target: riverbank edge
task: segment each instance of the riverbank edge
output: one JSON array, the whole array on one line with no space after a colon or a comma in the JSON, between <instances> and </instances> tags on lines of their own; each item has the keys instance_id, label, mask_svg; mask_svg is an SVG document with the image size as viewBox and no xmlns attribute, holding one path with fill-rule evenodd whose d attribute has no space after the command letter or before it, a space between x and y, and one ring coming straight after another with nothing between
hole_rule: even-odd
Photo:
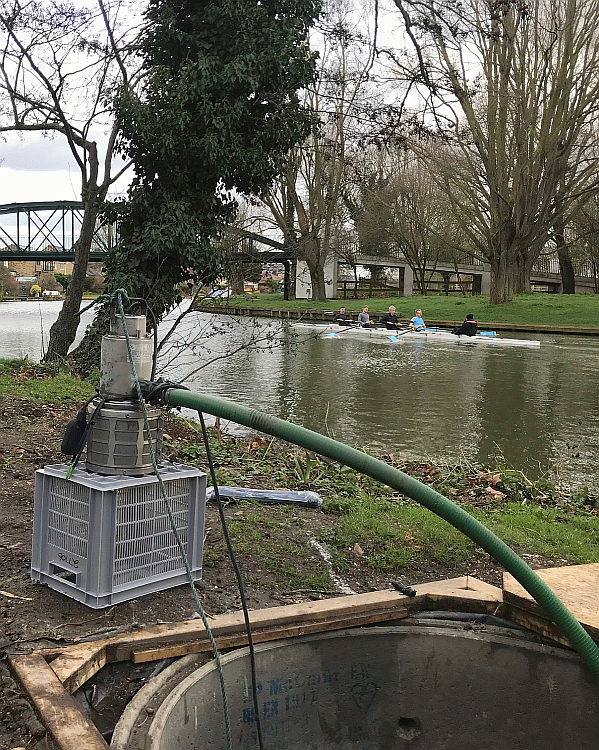
<instances>
[{"instance_id":1,"label":"riverbank edge","mask_svg":"<svg viewBox=\"0 0 599 750\"><path fill-rule=\"evenodd\" d=\"M199 312L247 317L260 317L302 322L326 322L331 323L333 311L326 311L315 309L289 309L219 304L196 304L194 309ZM508 332L539 333L587 336L599 336L599 326L561 326L541 324L518 324L483 320L478 322L481 329L490 329ZM451 329L456 325L456 321L451 321L427 318L427 325Z\"/></svg>"}]
</instances>

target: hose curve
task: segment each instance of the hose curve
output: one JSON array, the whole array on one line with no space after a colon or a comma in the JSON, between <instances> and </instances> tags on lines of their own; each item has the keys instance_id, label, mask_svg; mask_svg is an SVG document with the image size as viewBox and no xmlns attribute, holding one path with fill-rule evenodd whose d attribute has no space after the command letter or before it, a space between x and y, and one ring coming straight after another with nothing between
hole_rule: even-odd
<instances>
[{"instance_id":1,"label":"hose curve","mask_svg":"<svg viewBox=\"0 0 599 750\"><path fill-rule=\"evenodd\" d=\"M408 496L433 512L462 532L487 552L515 578L537 602L567 638L586 664L595 674L599 676L599 648L575 617L540 577L507 545L492 532L457 504L415 479L389 465L362 452L318 433L221 398L180 389L171 389L166 392L166 401L172 405L185 407L237 422L255 430L277 437L334 460L374 479Z\"/></svg>"}]
</instances>

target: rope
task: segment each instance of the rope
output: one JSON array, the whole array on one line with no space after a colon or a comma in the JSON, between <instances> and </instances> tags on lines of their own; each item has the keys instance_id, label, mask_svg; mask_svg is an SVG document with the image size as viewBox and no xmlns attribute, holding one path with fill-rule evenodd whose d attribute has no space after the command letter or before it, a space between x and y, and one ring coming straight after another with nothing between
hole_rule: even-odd
<instances>
[{"instance_id":1,"label":"rope","mask_svg":"<svg viewBox=\"0 0 599 750\"><path fill-rule=\"evenodd\" d=\"M157 464L148 417L137 373L135 368L129 335L127 330L123 305L123 299L128 302L129 298L124 289L117 289L113 296L117 302L127 346L127 350L136 391L142 410L152 464L164 500L172 530L176 540L184 565L196 607L206 630L210 642L218 673L223 703L223 709L228 750L232 750L232 738L228 705L220 655L206 616L196 590L185 548L179 535L169 499Z\"/></svg>"}]
</instances>

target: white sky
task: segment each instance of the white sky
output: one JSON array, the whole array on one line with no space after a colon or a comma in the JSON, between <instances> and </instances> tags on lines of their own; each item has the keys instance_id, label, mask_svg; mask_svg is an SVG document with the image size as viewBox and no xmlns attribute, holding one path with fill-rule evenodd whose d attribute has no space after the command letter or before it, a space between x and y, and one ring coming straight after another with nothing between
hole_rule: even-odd
<instances>
[{"instance_id":1,"label":"white sky","mask_svg":"<svg viewBox=\"0 0 599 750\"><path fill-rule=\"evenodd\" d=\"M12 134L4 141L0 141L0 204L20 202L71 200L80 200L81 186L81 179L79 171L62 137L48 139L37 133L26 134L21 138Z\"/></svg>"}]
</instances>

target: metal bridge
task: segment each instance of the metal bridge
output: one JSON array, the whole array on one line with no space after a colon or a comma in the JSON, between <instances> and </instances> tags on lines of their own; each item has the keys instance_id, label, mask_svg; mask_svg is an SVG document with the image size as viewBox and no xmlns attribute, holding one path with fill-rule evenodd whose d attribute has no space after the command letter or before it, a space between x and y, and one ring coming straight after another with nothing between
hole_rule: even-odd
<instances>
[{"instance_id":1,"label":"metal bridge","mask_svg":"<svg viewBox=\"0 0 599 750\"><path fill-rule=\"evenodd\" d=\"M83 204L79 201L41 202L17 203L0 205L0 260L74 260L75 254L74 245L80 233L83 215ZM96 229L90 254L90 262L102 261L107 251L115 244L115 233L113 227L102 225Z\"/></svg>"},{"instance_id":2,"label":"metal bridge","mask_svg":"<svg viewBox=\"0 0 599 750\"><path fill-rule=\"evenodd\" d=\"M83 204L79 201L53 201L4 204L0 206L0 260L73 260L75 255L73 247L80 233L83 216ZM233 257L240 262L285 262L294 257L285 246L275 240L245 230L232 227L232 231L247 241L247 250L240 249ZM102 261L109 250L116 244L116 228L100 224L96 229L90 255L90 262ZM265 251L259 250L256 245L264 245L269 248Z\"/></svg>"},{"instance_id":3,"label":"metal bridge","mask_svg":"<svg viewBox=\"0 0 599 750\"><path fill-rule=\"evenodd\" d=\"M43 202L13 203L0 205L0 261L14 260L58 261L75 260L74 245L80 233L83 216L83 204L79 201L47 201ZM285 268L285 290L288 288L291 262L298 256L291 249L273 239L232 226L230 230L239 235L241 247L231 256L231 260L248 263L273 262L283 263ZM94 235L89 262L102 262L108 251L116 244L116 227L102 224L97 227ZM561 284L557 260L538 261L531 275L531 283L557 291ZM597 283L596 269L588 264L583 268L576 268L577 291L596 291ZM370 258L357 256L356 263L384 266L405 266L406 275L411 273L405 258ZM483 270L482 264L470 265L462 260L459 271L471 275L477 282L478 294L487 284L481 281L489 272ZM456 268L452 265L445 267L441 265L437 269L448 274ZM268 250L259 250L258 245L265 245Z\"/></svg>"}]
</instances>

